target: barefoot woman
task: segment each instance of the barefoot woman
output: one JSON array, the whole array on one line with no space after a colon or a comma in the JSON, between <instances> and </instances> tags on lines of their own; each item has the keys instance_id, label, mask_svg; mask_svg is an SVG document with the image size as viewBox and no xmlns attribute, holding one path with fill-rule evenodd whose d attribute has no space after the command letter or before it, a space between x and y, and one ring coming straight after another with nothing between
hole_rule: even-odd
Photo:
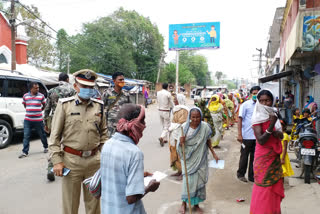
<instances>
[{"instance_id":1,"label":"barefoot woman","mask_svg":"<svg viewBox=\"0 0 320 214\"><path fill-rule=\"evenodd\" d=\"M218 158L213 149L211 143L210 139L211 135L211 128L207 123L202 121L202 113L200 109L195 107L191 109L189 113L187 122L182 125L184 134L184 136L180 137L180 142L178 143L177 150L180 157L182 166L183 182L183 186L181 198L182 198L182 205L180 209L180 213L185 213L186 209L186 203L188 203L188 197L184 166L183 156L181 144L185 144L185 150L186 166L188 174L188 179L190 196L191 200L191 205L193 205L198 213L203 213L202 209L199 207L199 203L204 201L206 198L206 191L205 186L208 180L208 148L211 152L216 161L218 161Z\"/></svg>"}]
</instances>

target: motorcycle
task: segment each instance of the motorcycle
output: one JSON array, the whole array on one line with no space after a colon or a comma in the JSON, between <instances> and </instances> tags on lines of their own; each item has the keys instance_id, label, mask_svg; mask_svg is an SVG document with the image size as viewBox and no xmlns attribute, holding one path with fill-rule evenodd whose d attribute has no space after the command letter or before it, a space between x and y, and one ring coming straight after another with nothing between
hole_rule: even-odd
<instances>
[{"instance_id":1,"label":"motorcycle","mask_svg":"<svg viewBox=\"0 0 320 214\"><path fill-rule=\"evenodd\" d=\"M310 177L311 173L314 174L313 172L315 171L319 164L320 145L318 140L317 138L317 134L316 130L314 130L312 126L313 122L320 119L319 115L318 117L313 118L311 122L306 118L302 119L298 125L297 126L296 131L294 134L299 136L298 140L295 143L295 149L298 160L300 160L303 168L302 174L300 175L301 177L304 173L304 182L310 184Z\"/></svg>"}]
</instances>

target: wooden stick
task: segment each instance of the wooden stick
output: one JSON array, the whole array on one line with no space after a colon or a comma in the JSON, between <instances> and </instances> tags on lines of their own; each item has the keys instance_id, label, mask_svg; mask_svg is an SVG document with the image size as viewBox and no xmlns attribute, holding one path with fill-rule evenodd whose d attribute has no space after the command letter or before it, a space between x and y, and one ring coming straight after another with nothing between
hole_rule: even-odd
<instances>
[{"instance_id":1,"label":"wooden stick","mask_svg":"<svg viewBox=\"0 0 320 214\"><path fill-rule=\"evenodd\" d=\"M185 172L186 182L187 188L188 198L189 210L190 214L192 214L192 211L191 202L189 190L188 177L186 162L185 155L185 141L182 145L183 156L184 166ZM183 129L181 126L181 135L184 136Z\"/></svg>"}]
</instances>

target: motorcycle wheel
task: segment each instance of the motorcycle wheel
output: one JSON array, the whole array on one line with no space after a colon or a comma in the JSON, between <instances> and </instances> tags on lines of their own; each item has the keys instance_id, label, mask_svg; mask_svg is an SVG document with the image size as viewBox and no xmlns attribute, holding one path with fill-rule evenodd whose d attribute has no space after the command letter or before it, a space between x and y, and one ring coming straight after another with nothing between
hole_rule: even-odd
<instances>
[{"instance_id":1,"label":"motorcycle wheel","mask_svg":"<svg viewBox=\"0 0 320 214\"><path fill-rule=\"evenodd\" d=\"M305 169L304 175L305 173L304 179L305 183L310 184L310 180L311 170L311 166L309 165L304 165L304 171Z\"/></svg>"}]
</instances>

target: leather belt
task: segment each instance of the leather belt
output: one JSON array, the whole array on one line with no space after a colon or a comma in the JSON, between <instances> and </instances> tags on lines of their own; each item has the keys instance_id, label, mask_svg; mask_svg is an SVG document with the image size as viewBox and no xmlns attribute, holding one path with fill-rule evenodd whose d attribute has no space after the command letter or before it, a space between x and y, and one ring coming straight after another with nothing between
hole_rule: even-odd
<instances>
[{"instance_id":1,"label":"leather belt","mask_svg":"<svg viewBox=\"0 0 320 214\"><path fill-rule=\"evenodd\" d=\"M170 110L166 110L158 109L159 111L170 112Z\"/></svg>"},{"instance_id":2,"label":"leather belt","mask_svg":"<svg viewBox=\"0 0 320 214\"><path fill-rule=\"evenodd\" d=\"M68 152L68 153L82 157L89 157L95 155L96 153L99 149L99 147L96 148L92 150L84 151L80 151L67 146L64 146L63 150L66 152Z\"/></svg>"}]
</instances>

